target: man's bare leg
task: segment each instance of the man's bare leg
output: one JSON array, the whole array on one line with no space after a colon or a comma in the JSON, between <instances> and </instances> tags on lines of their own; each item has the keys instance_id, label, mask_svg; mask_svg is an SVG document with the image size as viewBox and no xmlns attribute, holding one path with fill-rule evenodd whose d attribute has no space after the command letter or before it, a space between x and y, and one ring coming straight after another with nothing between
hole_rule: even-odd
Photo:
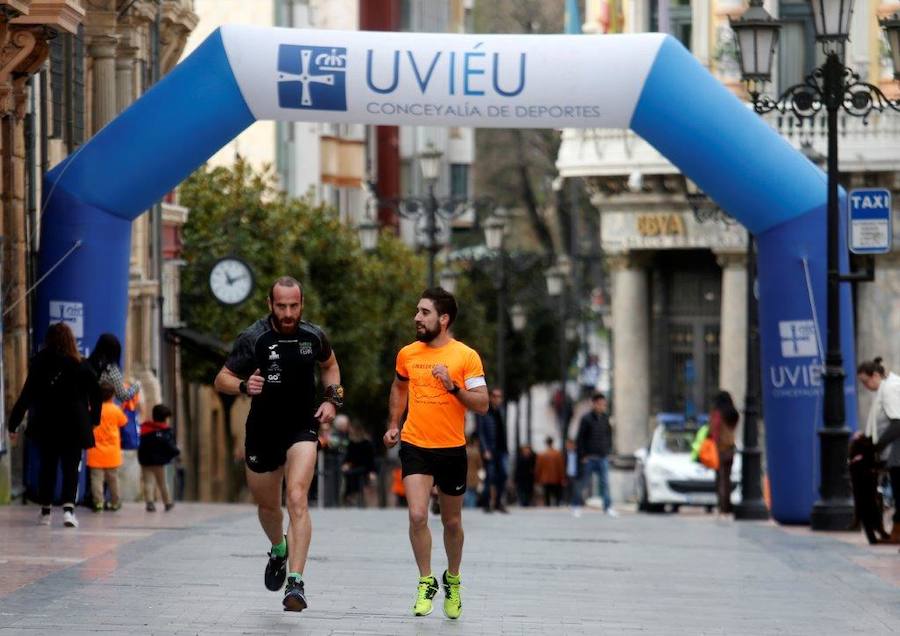
<instances>
[{"instance_id":1,"label":"man's bare leg","mask_svg":"<svg viewBox=\"0 0 900 636\"><path fill-rule=\"evenodd\" d=\"M257 473L247 468L246 476L249 489L258 509L258 517L261 525L272 546L280 544L283 539L283 515L281 507L281 488L284 471L282 467L274 471L263 473Z\"/></svg>"},{"instance_id":2,"label":"man's bare leg","mask_svg":"<svg viewBox=\"0 0 900 636\"><path fill-rule=\"evenodd\" d=\"M448 572L452 575L458 575L460 570L464 538L462 523L462 516L463 496L453 496L440 492L439 497L443 530L444 545L448 561Z\"/></svg>"},{"instance_id":3,"label":"man's bare leg","mask_svg":"<svg viewBox=\"0 0 900 636\"><path fill-rule=\"evenodd\" d=\"M428 525L428 510L433 482L433 476L422 474L412 474L403 478L403 483L405 488L408 506L409 522L409 535L414 555L421 577L432 575L431 562L432 539Z\"/></svg>"},{"instance_id":4,"label":"man's bare leg","mask_svg":"<svg viewBox=\"0 0 900 636\"><path fill-rule=\"evenodd\" d=\"M317 447L315 442L296 442L287 452L285 471L287 490L287 505L290 522L288 534L289 556L289 572L302 574L305 567L311 538L311 523L308 507L308 494L315 468Z\"/></svg>"}]
</instances>

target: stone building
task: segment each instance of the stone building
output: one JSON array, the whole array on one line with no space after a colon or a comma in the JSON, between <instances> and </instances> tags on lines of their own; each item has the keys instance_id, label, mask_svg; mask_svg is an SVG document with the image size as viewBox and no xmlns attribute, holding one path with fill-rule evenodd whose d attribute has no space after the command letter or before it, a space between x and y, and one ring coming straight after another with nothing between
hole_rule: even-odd
<instances>
[{"instance_id":1,"label":"stone building","mask_svg":"<svg viewBox=\"0 0 900 636\"><path fill-rule=\"evenodd\" d=\"M689 200L703 197L674 166L630 130L564 130L557 165L563 178L584 178L600 216L600 239L612 285L611 305L613 329L613 396L619 453L628 454L648 441L654 414L661 411L707 410L711 394L721 386L731 392L742 406L746 377L746 231L724 217L708 218L695 214ZM657 0L586 1L585 33L664 31L679 39L709 71L744 99L728 17L738 17L747 8L738 0L674 0L661 23ZM868 125L853 117L841 116L839 163L844 188L867 186L900 189L900 115L888 113L870 117ZM876 282L856 284L857 350L860 359L880 354L893 369L900 367L900 340L892 336L900 325L900 263L895 255L878 256ZM786 21L782 30L771 92L779 92L803 79L822 58L816 47L809 3L804 0L768 0L765 9ZM896 98L899 89L891 77L890 60L883 56L876 17L894 14L900 7L894 0L860 0L855 4L846 64ZM766 116L766 120L793 145L814 160L824 158L827 146L824 112L817 121L800 125L790 116ZM870 401L861 394L860 407L863 418Z\"/></svg>"},{"instance_id":2,"label":"stone building","mask_svg":"<svg viewBox=\"0 0 900 636\"><path fill-rule=\"evenodd\" d=\"M5 0L0 3L0 116L2 120L3 227L4 247L3 273L4 341L3 350L4 416L19 392L27 371L27 362L42 334L31 333L32 290L39 282L34 275L41 226L42 175L73 152L174 66L196 21L191 0ZM130 271L128 333L122 360L125 376L142 382L145 409L163 400L177 405L177 355L163 343L163 326L178 321L178 252L180 228L186 220L187 211L178 205L175 193L134 222ZM22 447L0 458L0 500L22 490ZM127 454L123 494L127 497L137 496L137 465L133 451Z\"/></svg>"}]
</instances>

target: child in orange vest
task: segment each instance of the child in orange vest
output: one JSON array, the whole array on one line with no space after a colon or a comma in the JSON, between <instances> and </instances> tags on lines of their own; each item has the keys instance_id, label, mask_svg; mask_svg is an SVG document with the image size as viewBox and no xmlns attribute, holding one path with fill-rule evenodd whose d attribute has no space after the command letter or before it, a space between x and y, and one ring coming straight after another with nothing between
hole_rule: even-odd
<instances>
[{"instance_id":1,"label":"child in orange vest","mask_svg":"<svg viewBox=\"0 0 900 636\"><path fill-rule=\"evenodd\" d=\"M99 425L94 430L95 446L87 450L87 465L89 469L94 513L104 510L104 482L109 486L110 501L106 508L115 512L121 508L118 484L118 469L122 462L120 428L128 423L127 417L120 407L114 403L115 389L112 384L103 382L99 385L103 401Z\"/></svg>"}]
</instances>

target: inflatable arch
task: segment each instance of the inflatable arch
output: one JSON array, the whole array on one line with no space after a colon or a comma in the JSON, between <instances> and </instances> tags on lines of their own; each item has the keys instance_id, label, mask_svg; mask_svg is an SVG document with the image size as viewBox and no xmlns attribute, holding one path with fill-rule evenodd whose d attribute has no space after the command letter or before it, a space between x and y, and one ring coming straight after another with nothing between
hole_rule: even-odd
<instances>
[{"instance_id":1,"label":"inflatable arch","mask_svg":"<svg viewBox=\"0 0 900 636\"><path fill-rule=\"evenodd\" d=\"M42 225L40 272L48 275L37 291L36 332L41 335L51 321L70 320L83 346L91 346L102 331L125 335L131 221L256 119L483 127L628 127L648 141L758 238L763 387L768 467L774 518L786 523L806 523L817 495L819 469L817 431L821 425L825 315L826 180L824 174L710 75L677 40L661 34L591 36L553 35L538 36L351 32L224 26L216 31L166 77L46 176L47 203ZM842 294L844 352L853 352L850 296L845 284ZM848 419L855 428L854 358L846 354Z\"/></svg>"}]
</instances>

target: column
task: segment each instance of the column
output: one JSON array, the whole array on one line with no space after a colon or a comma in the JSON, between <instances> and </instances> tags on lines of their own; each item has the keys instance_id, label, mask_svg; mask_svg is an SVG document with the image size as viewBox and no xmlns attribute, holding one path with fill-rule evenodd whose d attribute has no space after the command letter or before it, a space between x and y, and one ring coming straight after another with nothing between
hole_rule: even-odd
<instances>
[{"instance_id":1,"label":"column","mask_svg":"<svg viewBox=\"0 0 900 636\"><path fill-rule=\"evenodd\" d=\"M89 43L88 51L93 60L91 79L92 85L91 131L94 135L107 123L117 115L116 84L116 53L118 38L112 35L97 34L91 37Z\"/></svg>"},{"instance_id":2,"label":"column","mask_svg":"<svg viewBox=\"0 0 900 636\"><path fill-rule=\"evenodd\" d=\"M894 253L876 256L875 281L857 285L856 307L857 323L857 363L877 357L881 357L886 370L900 373L900 340L896 336L900 331L900 254ZM858 411L860 428L864 428L867 421L868 410L875 395L858 385ZM895 208L894 213L895 245L900 224L900 214ZM892 196L897 197L898 193L894 191Z\"/></svg>"},{"instance_id":3,"label":"column","mask_svg":"<svg viewBox=\"0 0 900 636\"><path fill-rule=\"evenodd\" d=\"M649 347L650 342L648 280L647 272L634 253L608 256L607 261L612 272L613 370L613 391L615 426L615 444L618 455L628 455L649 441L650 409Z\"/></svg>"},{"instance_id":4,"label":"column","mask_svg":"<svg viewBox=\"0 0 900 636\"><path fill-rule=\"evenodd\" d=\"M730 392L739 411L743 409L744 398L746 386L747 308L747 285L746 252L738 253L717 253L717 260L722 270L721 309L720 320L720 360L719 387Z\"/></svg>"}]
</instances>

